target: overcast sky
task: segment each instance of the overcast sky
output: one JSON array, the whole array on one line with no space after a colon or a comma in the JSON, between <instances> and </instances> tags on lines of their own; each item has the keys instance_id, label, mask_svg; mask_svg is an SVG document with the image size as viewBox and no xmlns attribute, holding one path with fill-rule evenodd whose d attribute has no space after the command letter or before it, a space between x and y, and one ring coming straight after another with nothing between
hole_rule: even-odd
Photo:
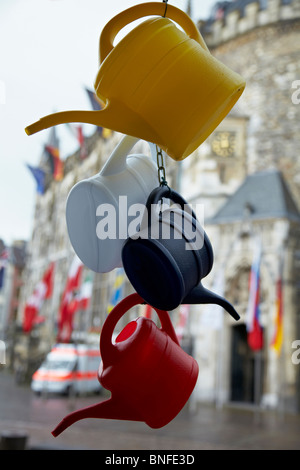
<instances>
[{"instance_id":1,"label":"overcast sky","mask_svg":"<svg viewBox=\"0 0 300 470\"><path fill-rule=\"evenodd\" d=\"M91 109L84 87L92 88L98 68L98 46L100 33L105 24L114 16L125 9L140 2L133 0L0 0L0 236L8 246L15 239L30 239L36 189L36 183L24 164L37 165L44 145L47 141L49 130L45 130L32 136L27 136L23 128L47 114L57 111L77 109ZM77 149L77 144L65 126L58 126L57 131L60 142L61 155L63 159ZM192 19L196 22L200 19L206 19L215 0L192 0ZM169 0L169 3L183 10L187 8L187 0ZM94 131L94 126L84 124L84 131L88 135Z\"/></svg>"}]
</instances>

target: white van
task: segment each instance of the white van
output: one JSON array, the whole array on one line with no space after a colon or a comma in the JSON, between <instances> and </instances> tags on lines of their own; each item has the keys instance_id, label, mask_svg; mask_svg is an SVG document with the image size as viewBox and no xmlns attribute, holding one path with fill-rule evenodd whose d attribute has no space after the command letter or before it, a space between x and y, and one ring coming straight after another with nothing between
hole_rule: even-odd
<instances>
[{"instance_id":1,"label":"white van","mask_svg":"<svg viewBox=\"0 0 300 470\"><path fill-rule=\"evenodd\" d=\"M81 344L56 344L48 354L45 360L37 371L33 374L32 379L31 388L34 392L39 393L47 392L51 393L68 394L81 394L100 391L101 386L97 378L98 369L101 362L99 348L92 346Z\"/></svg>"}]
</instances>

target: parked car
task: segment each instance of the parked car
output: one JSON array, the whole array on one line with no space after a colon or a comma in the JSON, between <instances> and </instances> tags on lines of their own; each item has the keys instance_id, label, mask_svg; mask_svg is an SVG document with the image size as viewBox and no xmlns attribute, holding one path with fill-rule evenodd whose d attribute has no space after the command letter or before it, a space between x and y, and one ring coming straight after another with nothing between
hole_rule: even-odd
<instances>
[{"instance_id":1,"label":"parked car","mask_svg":"<svg viewBox=\"0 0 300 470\"><path fill-rule=\"evenodd\" d=\"M92 346L81 344L56 344L48 354L45 360L36 372L32 375L31 389L37 393L47 392L51 393L68 394L76 394L95 393L101 391L101 386L97 378L98 369L101 362L99 348Z\"/></svg>"}]
</instances>

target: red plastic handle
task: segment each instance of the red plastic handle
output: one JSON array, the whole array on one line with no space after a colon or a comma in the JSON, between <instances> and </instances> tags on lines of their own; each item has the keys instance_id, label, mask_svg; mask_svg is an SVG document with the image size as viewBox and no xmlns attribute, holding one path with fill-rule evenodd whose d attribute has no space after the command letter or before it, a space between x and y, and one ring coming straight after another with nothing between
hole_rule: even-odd
<instances>
[{"instance_id":1,"label":"red plastic handle","mask_svg":"<svg viewBox=\"0 0 300 470\"><path fill-rule=\"evenodd\" d=\"M119 352L112 342L112 336L116 325L123 315L131 308L136 305L146 303L137 293L133 293L125 298L115 306L106 319L103 325L100 340L100 352L102 359L107 367L107 358L109 362L114 362ZM161 323L162 331L165 331L175 343L179 345L178 339L175 332L174 328L169 316L168 312L153 307L159 318ZM104 358L102 357L104 352Z\"/></svg>"}]
</instances>

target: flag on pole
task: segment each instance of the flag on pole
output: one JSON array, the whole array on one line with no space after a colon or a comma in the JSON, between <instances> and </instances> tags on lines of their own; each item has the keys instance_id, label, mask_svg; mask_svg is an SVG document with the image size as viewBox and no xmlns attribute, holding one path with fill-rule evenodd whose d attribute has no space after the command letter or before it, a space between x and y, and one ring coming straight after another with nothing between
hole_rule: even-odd
<instances>
[{"instance_id":1,"label":"flag on pole","mask_svg":"<svg viewBox=\"0 0 300 470\"><path fill-rule=\"evenodd\" d=\"M108 305L108 314L112 310L121 298L122 296L123 290L123 286L125 278L124 272L123 268L119 268L116 273L116 276L113 287L113 291Z\"/></svg>"},{"instance_id":2,"label":"flag on pole","mask_svg":"<svg viewBox=\"0 0 300 470\"><path fill-rule=\"evenodd\" d=\"M103 106L99 99L98 99L96 94L91 90L87 88L86 89L88 96L91 104L94 111L97 111L103 109ZM97 130L101 135L104 138L109 138L112 134L112 130L98 126Z\"/></svg>"},{"instance_id":3,"label":"flag on pole","mask_svg":"<svg viewBox=\"0 0 300 470\"><path fill-rule=\"evenodd\" d=\"M90 102L92 106L93 110L98 111L96 110L101 110L103 107L99 100L98 99L95 93L91 90L87 88L86 87L86 91L88 95Z\"/></svg>"},{"instance_id":4,"label":"flag on pole","mask_svg":"<svg viewBox=\"0 0 300 470\"><path fill-rule=\"evenodd\" d=\"M256 247L254 255L251 269L250 273L249 286L249 296L247 312L246 318L247 324L247 331L248 343L251 349L255 351L261 350L263 346L263 331L260 322L260 276L261 254L262 250L261 246L261 242L259 242Z\"/></svg>"},{"instance_id":5,"label":"flag on pole","mask_svg":"<svg viewBox=\"0 0 300 470\"><path fill-rule=\"evenodd\" d=\"M85 159L87 156L87 151L85 143L85 138L83 132L83 128L80 124L78 127L77 125L77 137L80 148L80 157L81 159Z\"/></svg>"},{"instance_id":6,"label":"flag on pole","mask_svg":"<svg viewBox=\"0 0 300 470\"><path fill-rule=\"evenodd\" d=\"M81 279L83 267L82 261L75 255L72 262L69 270L65 288L63 292L59 311L58 332L58 342L69 342L70 340L73 328L73 316L77 309L77 303L75 299L76 295L81 283Z\"/></svg>"},{"instance_id":7,"label":"flag on pole","mask_svg":"<svg viewBox=\"0 0 300 470\"><path fill-rule=\"evenodd\" d=\"M27 333L31 331L34 324L41 322L41 317L39 317L39 314L44 301L52 296L53 289L54 271L54 263L51 263L49 267L44 274L43 278L37 284L32 294L29 298L25 305L23 317L23 331Z\"/></svg>"},{"instance_id":8,"label":"flag on pole","mask_svg":"<svg viewBox=\"0 0 300 470\"><path fill-rule=\"evenodd\" d=\"M66 123L67 126L69 130L76 139L79 145L80 149L80 157L83 161L87 156L87 152L84 134L83 133L83 127L80 125L75 125L70 123Z\"/></svg>"},{"instance_id":9,"label":"flag on pole","mask_svg":"<svg viewBox=\"0 0 300 470\"><path fill-rule=\"evenodd\" d=\"M65 301L62 311L63 316L62 321L60 324L60 328L58 338L59 342L68 342L70 341L73 329L73 321L75 314L79 311L83 311L87 310L90 304L91 296L92 296L93 278L91 273L88 273L80 286L79 287L81 276L81 267L80 267L75 277L76 281L75 280L74 286L69 293L68 297Z\"/></svg>"},{"instance_id":10,"label":"flag on pole","mask_svg":"<svg viewBox=\"0 0 300 470\"><path fill-rule=\"evenodd\" d=\"M63 177L63 173L64 167L62 160L60 159L59 142L58 137L57 139L55 127L52 127L50 132L49 141L44 147L48 160L50 164L51 172L55 181L61 181Z\"/></svg>"},{"instance_id":11,"label":"flag on pole","mask_svg":"<svg viewBox=\"0 0 300 470\"><path fill-rule=\"evenodd\" d=\"M27 164L26 164L31 173L35 179L35 180L37 184L37 193L40 194L44 194L45 190L45 171L38 167L32 167L31 165Z\"/></svg>"},{"instance_id":12,"label":"flag on pole","mask_svg":"<svg viewBox=\"0 0 300 470\"><path fill-rule=\"evenodd\" d=\"M54 147L50 145L45 145L45 149L48 154L50 161L52 174L55 181L61 181L63 178L63 163L60 158L60 156L59 149Z\"/></svg>"},{"instance_id":13,"label":"flag on pole","mask_svg":"<svg viewBox=\"0 0 300 470\"><path fill-rule=\"evenodd\" d=\"M72 312L73 314L77 312L79 310L87 310L89 306L92 294L93 281L92 274L88 273L85 277L78 291L75 291L75 295L73 297L71 301L72 305L71 306Z\"/></svg>"},{"instance_id":14,"label":"flag on pole","mask_svg":"<svg viewBox=\"0 0 300 470\"><path fill-rule=\"evenodd\" d=\"M275 306L276 310L275 321L275 331L271 346L277 353L279 355L281 351L283 339L283 284L282 280L283 274L283 253L280 260L279 273L278 278L276 284L276 297Z\"/></svg>"},{"instance_id":15,"label":"flag on pole","mask_svg":"<svg viewBox=\"0 0 300 470\"><path fill-rule=\"evenodd\" d=\"M1 253L0 258L0 290L1 290L4 284L5 271L7 266L9 255L8 249L4 248Z\"/></svg>"},{"instance_id":16,"label":"flag on pole","mask_svg":"<svg viewBox=\"0 0 300 470\"><path fill-rule=\"evenodd\" d=\"M85 277L85 278L81 286L79 296L79 303L78 308L82 310L87 310L90 304L91 296L92 298L93 281L93 277L91 273L88 273Z\"/></svg>"}]
</instances>

